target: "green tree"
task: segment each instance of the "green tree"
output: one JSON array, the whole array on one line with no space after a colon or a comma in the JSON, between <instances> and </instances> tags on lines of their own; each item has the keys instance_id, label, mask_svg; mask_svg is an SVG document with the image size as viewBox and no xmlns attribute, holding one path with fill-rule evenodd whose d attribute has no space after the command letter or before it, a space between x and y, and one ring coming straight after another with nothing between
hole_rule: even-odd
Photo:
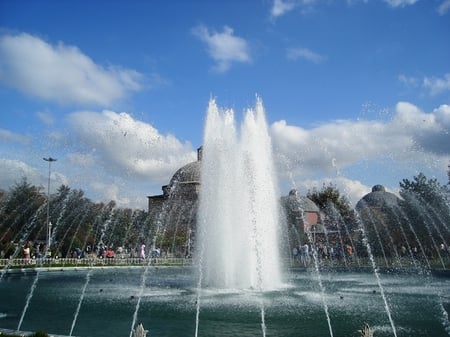
<instances>
[{"instance_id":1,"label":"green tree","mask_svg":"<svg viewBox=\"0 0 450 337\"><path fill-rule=\"evenodd\" d=\"M107 203L94 203L84 196L84 191L73 189L65 185L61 185L54 194L50 195L50 210L49 219L53 224L51 255L63 257L70 255L74 248L79 248L83 250L89 245L92 249L102 242L113 247L123 246L127 248L136 247L138 243L150 243L156 235L155 222L146 211L127 208L117 208L114 200ZM0 191L0 253L2 257L16 256L25 242L30 241L34 243L44 242L46 238L47 202L47 194L39 187L33 186L24 178L13 186L8 192Z\"/></svg>"},{"instance_id":2,"label":"green tree","mask_svg":"<svg viewBox=\"0 0 450 337\"><path fill-rule=\"evenodd\" d=\"M429 257L436 257L441 254L440 249L441 244L448 245L450 241L450 233L448 227L448 223L450 223L450 212L448 200L448 189L444 187L434 178L428 179L423 173L419 173L419 175L414 177L413 180L405 179L400 183L400 194L403 199L401 203L405 220L408 224L408 237L415 244L420 246L422 251Z\"/></svg>"},{"instance_id":3,"label":"green tree","mask_svg":"<svg viewBox=\"0 0 450 337\"><path fill-rule=\"evenodd\" d=\"M20 182L16 183L10 190L7 197L2 198L2 204L0 208L0 241L3 242L15 241L15 242L27 240L36 228L42 225L38 218L39 212L37 211L41 208L41 214L42 212L42 207L45 201L44 197L40 194L40 189L28 183L27 179L23 178Z\"/></svg>"},{"instance_id":4,"label":"green tree","mask_svg":"<svg viewBox=\"0 0 450 337\"><path fill-rule=\"evenodd\" d=\"M346 245L351 245L353 248L355 253L363 252L359 236L359 232L356 230L358 226L355 212L351 206L348 198L342 195L336 186L330 183L330 184L322 186L321 190L314 189L307 193L307 197L313 201L319 208L324 216L322 220L328 232L328 239L333 246L338 245L342 248Z\"/></svg>"},{"instance_id":5,"label":"green tree","mask_svg":"<svg viewBox=\"0 0 450 337\"><path fill-rule=\"evenodd\" d=\"M349 202L348 198L340 194L340 192L336 186L330 183L329 185L323 185L321 190L313 189L312 191L308 191L307 196L310 199L317 205L324 214L326 218L325 221L330 222L339 223L343 225L345 224L349 229L353 229L355 225L355 213Z\"/></svg>"}]
</instances>

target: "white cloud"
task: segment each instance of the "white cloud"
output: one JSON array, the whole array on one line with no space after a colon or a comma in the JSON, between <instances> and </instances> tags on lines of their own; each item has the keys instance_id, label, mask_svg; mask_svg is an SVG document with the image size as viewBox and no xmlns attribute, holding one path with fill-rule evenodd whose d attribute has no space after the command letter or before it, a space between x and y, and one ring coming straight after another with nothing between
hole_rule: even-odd
<instances>
[{"instance_id":1,"label":"white cloud","mask_svg":"<svg viewBox=\"0 0 450 337\"><path fill-rule=\"evenodd\" d=\"M82 111L73 113L69 117L69 122L76 136L86 149L90 157L81 157L90 162L94 156L100 162L103 169L111 173L116 172L130 176L136 176L164 182L180 167L196 159L196 154L190 143L182 143L172 135L162 135L153 126L137 120L127 113L118 113L111 111L96 112Z\"/></svg>"},{"instance_id":2,"label":"white cloud","mask_svg":"<svg viewBox=\"0 0 450 337\"><path fill-rule=\"evenodd\" d=\"M433 112L429 114L425 114L419 111L416 116L415 121L419 127L416 128L413 135L416 142L424 151L430 152L439 155L449 155L450 151L450 105L442 105L438 108L433 110Z\"/></svg>"},{"instance_id":3,"label":"white cloud","mask_svg":"<svg viewBox=\"0 0 450 337\"><path fill-rule=\"evenodd\" d=\"M88 153L84 153L77 152L68 154L66 158L71 165L86 168L94 167L95 165L95 157Z\"/></svg>"},{"instance_id":4,"label":"white cloud","mask_svg":"<svg viewBox=\"0 0 450 337\"><path fill-rule=\"evenodd\" d=\"M119 207L147 208L147 195L161 193L161 186L167 184L175 172L181 167L197 159L196 152L188 142L181 142L173 135L163 134L152 126L136 119L126 113L118 113L111 111L95 112L81 111L70 114L67 118L67 129L63 132L48 133L43 135L45 144L52 144L40 155L35 153L43 150L38 144L34 144L34 137L29 139L5 130L0 130L0 142L2 149L11 143L21 160L0 159L0 188L7 189L23 177L27 177L30 183L37 186L43 186L45 192L48 178L42 156L50 154L59 159L51 168L51 188L53 192L62 184L85 191L87 197L96 202L114 200ZM33 139L33 149L28 145Z\"/></svg>"},{"instance_id":5,"label":"white cloud","mask_svg":"<svg viewBox=\"0 0 450 337\"><path fill-rule=\"evenodd\" d=\"M402 74L398 76L398 80L402 83L404 84L408 87L415 87L419 86L420 82L420 80L414 77L408 76Z\"/></svg>"},{"instance_id":6,"label":"white cloud","mask_svg":"<svg viewBox=\"0 0 450 337\"><path fill-rule=\"evenodd\" d=\"M117 100L124 98L128 92L140 90L141 86L142 75L135 71L114 66L102 67L84 54L76 47L62 44L52 45L37 37L23 33L18 35L5 35L0 37L0 81L29 95L65 104L71 103L84 104L108 105Z\"/></svg>"},{"instance_id":7,"label":"white cloud","mask_svg":"<svg viewBox=\"0 0 450 337\"><path fill-rule=\"evenodd\" d=\"M386 126L378 122L361 121L357 122L347 121L337 121L333 123L323 125L311 130L306 130L299 127L288 126L284 120L272 124L271 130L274 137L276 146L286 158L288 164L292 167L297 167L311 171L319 170L329 173L336 172L336 160L340 167L347 167L365 158L373 158L388 152L391 147L389 140L394 136L387 133ZM409 139L397 134L394 141L402 148L411 146Z\"/></svg>"},{"instance_id":8,"label":"white cloud","mask_svg":"<svg viewBox=\"0 0 450 337\"><path fill-rule=\"evenodd\" d=\"M398 76L398 80L402 83L409 88L419 88L424 91L426 91L428 95L434 96L450 91L450 73L446 73L443 77L424 77L422 80L416 77L409 76L402 74Z\"/></svg>"},{"instance_id":9,"label":"white cloud","mask_svg":"<svg viewBox=\"0 0 450 337\"><path fill-rule=\"evenodd\" d=\"M387 3L392 7L404 7L406 6L415 4L418 0L383 0Z\"/></svg>"},{"instance_id":10,"label":"white cloud","mask_svg":"<svg viewBox=\"0 0 450 337\"><path fill-rule=\"evenodd\" d=\"M273 0L273 5L271 9L271 16L275 17L279 17L292 10L296 7L296 5L293 1L275 0Z\"/></svg>"},{"instance_id":11,"label":"white cloud","mask_svg":"<svg viewBox=\"0 0 450 337\"><path fill-rule=\"evenodd\" d=\"M449 13L450 7L450 0L445 0L440 4L438 8L438 13L441 15L445 15L448 11Z\"/></svg>"},{"instance_id":12,"label":"white cloud","mask_svg":"<svg viewBox=\"0 0 450 337\"><path fill-rule=\"evenodd\" d=\"M113 184L107 184L99 182L95 182L91 184L91 187L100 195L103 200L111 200L115 201L118 206L121 207L128 206L130 205L130 201L127 197L123 197L125 191L121 191L117 185Z\"/></svg>"},{"instance_id":13,"label":"white cloud","mask_svg":"<svg viewBox=\"0 0 450 337\"><path fill-rule=\"evenodd\" d=\"M428 89L431 95L437 95L443 92L450 91L450 73L446 73L443 78L439 78L433 77L430 78L426 77L424 78L423 83L424 88Z\"/></svg>"},{"instance_id":14,"label":"white cloud","mask_svg":"<svg viewBox=\"0 0 450 337\"><path fill-rule=\"evenodd\" d=\"M20 134L14 133L8 130L2 129L0 129L0 140L3 142L15 142L23 144L28 144L30 141L30 137L21 135Z\"/></svg>"},{"instance_id":15,"label":"white cloud","mask_svg":"<svg viewBox=\"0 0 450 337\"><path fill-rule=\"evenodd\" d=\"M285 121L277 121L271 125L271 130L272 139L280 172L284 180L288 179L292 181L313 181L320 184L331 176L334 181L345 178L341 175L344 171L353 170L357 167L375 167L380 168L389 161L395 163L396 167L408 168L409 172L434 167L445 173L450 153L450 109L449 105L443 105L428 114L414 105L406 102L399 102L396 106L392 119L386 122L370 120L351 121L347 120L340 120L321 125L309 130L296 126L290 125ZM356 198L358 190L363 190L364 182L353 181L347 180L345 184L349 194Z\"/></svg>"},{"instance_id":16,"label":"white cloud","mask_svg":"<svg viewBox=\"0 0 450 337\"><path fill-rule=\"evenodd\" d=\"M321 2L317 0L273 0L272 5L270 9L270 16L275 19L284 15L298 8L303 12L309 12L314 9L315 4ZM411 5L413 5L420 0L382 0L386 3L393 8L401 7L405 7ZM446 0L439 6L438 10L439 14L444 15L450 8L450 0ZM361 2L366 4L370 0L346 0L347 4L351 6L351 5Z\"/></svg>"},{"instance_id":17,"label":"white cloud","mask_svg":"<svg viewBox=\"0 0 450 337\"><path fill-rule=\"evenodd\" d=\"M41 120L44 124L48 126L52 126L54 123L54 119L52 115L52 114L47 111L40 111L36 113L36 114L39 120Z\"/></svg>"},{"instance_id":18,"label":"white cloud","mask_svg":"<svg viewBox=\"0 0 450 337\"><path fill-rule=\"evenodd\" d=\"M21 161L17 160L13 160L1 158L0 161L1 172L0 177L0 186L4 187L8 186L12 187L14 184L19 182L22 178L26 177L28 182L32 184L37 184L41 183L41 178L37 170L33 168Z\"/></svg>"},{"instance_id":19,"label":"white cloud","mask_svg":"<svg viewBox=\"0 0 450 337\"><path fill-rule=\"evenodd\" d=\"M443 104L433 111L433 113L436 117L436 121L440 124L444 125L448 128L450 128L450 105L444 104Z\"/></svg>"},{"instance_id":20,"label":"white cloud","mask_svg":"<svg viewBox=\"0 0 450 337\"><path fill-rule=\"evenodd\" d=\"M300 7L302 11L305 12L312 10L315 3L320 2L317 0L273 0L273 3L270 12L271 17L274 18L280 17L293 10Z\"/></svg>"},{"instance_id":21,"label":"white cloud","mask_svg":"<svg viewBox=\"0 0 450 337\"><path fill-rule=\"evenodd\" d=\"M287 51L287 56L289 59L296 60L300 58L310 61L314 63L320 63L324 61L325 57L321 55L306 48L288 48Z\"/></svg>"},{"instance_id":22,"label":"white cloud","mask_svg":"<svg viewBox=\"0 0 450 337\"><path fill-rule=\"evenodd\" d=\"M321 190L322 186L334 185L339 190L341 195L346 197L350 202L354 206L365 195L371 191L371 186L367 186L361 182L357 180L352 180L345 177L336 177L334 178L326 178L315 180L311 180L307 179L302 181L296 186L295 186L301 195L306 195L308 191L312 191L314 189Z\"/></svg>"},{"instance_id":23,"label":"white cloud","mask_svg":"<svg viewBox=\"0 0 450 337\"><path fill-rule=\"evenodd\" d=\"M48 180L48 175L43 175L35 168L20 160L13 160L2 158L0 158L0 187L12 187L14 184L19 182L22 178L26 178L30 184L43 187L45 192L45 194ZM68 179L64 175L54 171L51 171L51 191L52 193L62 184L68 185Z\"/></svg>"},{"instance_id":24,"label":"white cloud","mask_svg":"<svg viewBox=\"0 0 450 337\"><path fill-rule=\"evenodd\" d=\"M208 53L216 63L215 70L219 72L225 72L230 69L232 63L236 62L247 63L251 62L249 47L247 41L241 37L235 36L232 28L225 26L223 32L209 32L208 28L204 26L198 26L192 30L193 34L206 44L208 51Z\"/></svg>"}]
</instances>

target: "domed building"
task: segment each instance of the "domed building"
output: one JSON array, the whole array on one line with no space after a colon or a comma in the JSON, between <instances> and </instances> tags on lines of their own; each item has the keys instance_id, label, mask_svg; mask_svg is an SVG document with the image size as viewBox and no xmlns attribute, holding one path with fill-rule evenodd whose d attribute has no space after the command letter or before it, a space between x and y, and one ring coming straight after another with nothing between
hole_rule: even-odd
<instances>
[{"instance_id":1,"label":"domed building","mask_svg":"<svg viewBox=\"0 0 450 337\"><path fill-rule=\"evenodd\" d=\"M305 196L299 195L296 189L292 189L287 196L281 197L281 204L286 217L289 236L291 246L295 247L307 241L306 232L320 233L324 233L324 229L320 222L320 209L313 201Z\"/></svg>"},{"instance_id":2,"label":"domed building","mask_svg":"<svg viewBox=\"0 0 450 337\"><path fill-rule=\"evenodd\" d=\"M382 208L391 209L396 208L399 204L400 199L392 193L386 191L385 187L382 185L376 185L372 187L372 191L364 196L356 205L355 210L360 211L366 208L377 209L384 209Z\"/></svg>"},{"instance_id":3,"label":"domed building","mask_svg":"<svg viewBox=\"0 0 450 337\"><path fill-rule=\"evenodd\" d=\"M356 204L355 209L359 215L362 225L364 226L368 242L374 255L387 257L399 255L398 249L405 245L404 235L405 235L399 216L400 199L392 193L386 191L385 187L381 185L375 185L370 193L367 194Z\"/></svg>"},{"instance_id":4,"label":"domed building","mask_svg":"<svg viewBox=\"0 0 450 337\"><path fill-rule=\"evenodd\" d=\"M305 232L318 223L320 218L320 211L317 205L310 199L305 196L300 196L297 191L298 190L292 189L287 196L281 198L281 202L284 208L286 215L288 219L288 223L292 224L296 224L302 232Z\"/></svg>"},{"instance_id":5,"label":"domed building","mask_svg":"<svg viewBox=\"0 0 450 337\"><path fill-rule=\"evenodd\" d=\"M195 234L200 187L202 147L197 150L197 160L182 167L175 172L168 185L161 186L163 194L148 196L148 210L151 223L156 225L156 229L153 233L153 246L161 248L171 254L177 256L190 256ZM320 222L320 211L313 201L304 196L299 196L296 190L291 190L288 196L281 197L281 203L288 225L300 234L302 243L305 239L305 232L312 231L316 233L323 232L323 227L319 226Z\"/></svg>"},{"instance_id":6,"label":"domed building","mask_svg":"<svg viewBox=\"0 0 450 337\"><path fill-rule=\"evenodd\" d=\"M157 230L160 233L154 233L155 238L153 242L153 246L161 247L170 254L181 256L190 256L193 237L195 232L195 228L198 205L198 198L200 186L201 158L202 152L201 146L197 151L197 161L189 163L177 170L171 179L168 185L162 186L162 194L158 195L148 196L148 211L152 222L157 224ZM154 242L157 238L158 242Z\"/></svg>"}]
</instances>

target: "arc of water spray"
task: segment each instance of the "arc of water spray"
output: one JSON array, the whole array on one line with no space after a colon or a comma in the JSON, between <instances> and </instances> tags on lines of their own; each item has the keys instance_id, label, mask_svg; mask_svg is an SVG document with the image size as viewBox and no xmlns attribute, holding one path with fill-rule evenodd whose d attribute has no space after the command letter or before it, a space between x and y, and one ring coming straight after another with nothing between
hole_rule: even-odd
<instances>
[{"instance_id":1,"label":"arc of water spray","mask_svg":"<svg viewBox=\"0 0 450 337\"><path fill-rule=\"evenodd\" d=\"M325 299L325 287L323 286L318 260L317 251L314 249L312 249L313 254L313 258L315 266L315 271L319 286L321 292L321 296L322 302L327 320L330 336L333 337L333 331L331 323L331 319L329 314L328 305ZM291 180L292 185L297 189L297 187L292 175L292 170L289 169L289 176ZM313 242L311 235L312 234L308 232L308 241ZM283 157L285 165L289 168L289 165L287 161ZM302 209L300 209L302 216L303 217L304 217L304 213Z\"/></svg>"},{"instance_id":2,"label":"arc of water spray","mask_svg":"<svg viewBox=\"0 0 450 337\"><path fill-rule=\"evenodd\" d=\"M26 242L31 233L36 226L38 217L45 209L45 203L39 207L34 216L30 226L26 230L27 223L24 224L21 229L14 237L11 241L14 242ZM16 258L20 251L22 245L17 245L14 252L8 261L0 271L0 283L7 271L11 266L14 258ZM0 242L2 242L4 238L8 233L13 226L10 226L0 238ZM23 234L20 237L19 234ZM40 234L40 231L37 233Z\"/></svg>"},{"instance_id":3,"label":"arc of water spray","mask_svg":"<svg viewBox=\"0 0 450 337\"><path fill-rule=\"evenodd\" d=\"M363 227L361 221L359 221L359 226L362 233L363 238L371 263L372 267L383 301L387 315L395 337L397 337L396 329L387 300L387 298L384 292L384 289L381 283L381 281L375 261L365 232ZM332 165L336 170L336 175L340 177L340 173L336 164L336 160L334 157L332 160Z\"/></svg>"},{"instance_id":4,"label":"arc of water spray","mask_svg":"<svg viewBox=\"0 0 450 337\"><path fill-rule=\"evenodd\" d=\"M73 331L77 320L82 303L84 299L85 294L88 284L89 284L92 272L92 269L90 269L88 273L86 275L86 280L84 286L83 286L80 298L78 304L71 327L69 334L69 336L72 336Z\"/></svg>"},{"instance_id":5,"label":"arc of water spray","mask_svg":"<svg viewBox=\"0 0 450 337\"><path fill-rule=\"evenodd\" d=\"M139 311L141 301L145 286L149 266L147 263L147 265L141 279L141 285L137 303L135 309L135 311L133 315L133 321L132 319L131 329L129 337L132 337L133 335L134 328L137 320L137 316Z\"/></svg>"},{"instance_id":6,"label":"arc of water spray","mask_svg":"<svg viewBox=\"0 0 450 337\"><path fill-rule=\"evenodd\" d=\"M387 301L387 298L384 291L375 261L364 229L361 223L361 221L357 221L359 222L359 226L363 237L363 241L365 244L368 254L377 283L385 308L394 336L397 337L396 328L391 314L389 305Z\"/></svg>"},{"instance_id":7,"label":"arc of water spray","mask_svg":"<svg viewBox=\"0 0 450 337\"><path fill-rule=\"evenodd\" d=\"M196 293L197 293L196 298L196 310L195 331L195 337L198 337L199 326L200 314L200 302L201 298L200 293L202 285L203 274L202 261L204 251L203 250L204 246L202 244L202 246L199 253L199 269L198 273L199 273L197 286Z\"/></svg>"},{"instance_id":8,"label":"arc of water spray","mask_svg":"<svg viewBox=\"0 0 450 337\"><path fill-rule=\"evenodd\" d=\"M135 308L131 325L130 333L129 337L132 337L136 323L139 310L142 299L149 269L151 263L151 259L149 259L145 267L144 271L142 275L140 289L137 302ZM167 214L167 205L170 203L165 203L163 206L162 211L159 216L157 223L156 231L153 239L153 243L156 244L159 235L164 235L165 228L163 229L163 233L160 233L163 216ZM169 193L169 202L172 197L172 193ZM148 244L148 242L145 243Z\"/></svg>"},{"instance_id":9,"label":"arc of water spray","mask_svg":"<svg viewBox=\"0 0 450 337\"><path fill-rule=\"evenodd\" d=\"M24 309L23 308L22 314L17 327L17 331L20 331L20 329L27 311L29 304L33 296L35 288L36 288L39 278L40 271L38 269L36 276L30 289L30 291L27 297Z\"/></svg>"},{"instance_id":10,"label":"arc of water spray","mask_svg":"<svg viewBox=\"0 0 450 337\"><path fill-rule=\"evenodd\" d=\"M265 312L264 302L263 299L262 272L261 268L262 264L261 259L261 253L260 249L261 245L258 238L259 236L258 234L259 230L257 224L257 220L253 217L252 222L253 232L255 237L254 242L255 247L254 248L256 256L257 274L257 284L260 297L260 308L261 324L262 336L265 337L266 335ZM255 210L254 211L255 196L253 195L250 199L250 214L254 214ZM250 185L253 185L255 182L251 181ZM253 193L256 191L250 191ZM251 177L251 173L249 176Z\"/></svg>"},{"instance_id":11,"label":"arc of water spray","mask_svg":"<svg viewBox=\"0 0 450 337\"><path fill-rule=\"evenodd\" d=\"M385 308L391 327L395 337L397 336L395 325L393 320L388 302L381 281L378 271L371 249L366 233L362 224L361 220L358 220L358 226L360 229L362 234L363 240L365 246L371 263L372 269L376 279L377 283ZM332 162L333 167L337 167L335 158ZM340 174L338 169L336 174Z\"/></svg>"},{"instance_id":12,"label":"arc of water spray","mask_svg":"<svg viewBox=\"0 0 450 337\"><path fill-rule=\"evenodd\" d=\"M325 298L325 288L323 284L319 266L317 251L315 247L312 250L313 257L315 268L315 272L321 293L321 297L323 306L327 320L328 327L329 329L330 337L333 337L333 331L331 323L331 320L326 299ZM311 236L311 233L308 232L308 238L310 242L314 242Z\"/></svg>"}]
</instances>

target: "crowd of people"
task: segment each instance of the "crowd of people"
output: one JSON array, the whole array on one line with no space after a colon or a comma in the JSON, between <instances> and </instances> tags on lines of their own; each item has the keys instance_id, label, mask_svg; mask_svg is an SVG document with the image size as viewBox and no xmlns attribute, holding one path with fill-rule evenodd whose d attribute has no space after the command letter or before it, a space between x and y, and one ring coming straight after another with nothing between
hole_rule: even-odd
<instances>
[{"instance_id":1,"label":"crowd of people","mask_svg":"<svg viewBox=\"0 0 450 337\"><path fill-rule=\"evenodd\" d=\"M122 258L138 258L142 259L160 257L162 251L158 248L147 250L145 243L128 249L124 247L120 246L115 249L111 246L104 245L103 242L93 247L91 245L87 245L84 249L77 247L72 249L65 257L58 253L57 253L52 257L59 258L98 258L103 259ZM31 259L40 259L45 257L46 251L46 247L45 243L34 243L28 240L22 247L22 252L20 257L24 259L25 263L29 263ZM50 252L47 252L47 257L51 256Z\"/></svg>"},{"instance_id":2,"label":"crowd of people","mask_svg":"<svg viewBox=\"0 0 450 337\"><path fill-rule=\"evenodd\" d=\"M107 258L136 258L145 259L149 257L155 258L161 256L161 250L158 248L148 250L145 244L142 244L139 246L128 248L120 246L114 250L113 247L100 244L93 249L88 245L85 250L85 254L79 252L79 248L75 248L73 257L82 258L86 256L88 257Z\"/></svg>"},{"instance_id":3,"label":"crowd of people","mask_svg":"<svg viewBox=\"0 0 450 337\"><path fill-rule=\"evenodd\" d=\"M332 246L329 246L319 241L316 245L311 245L311 247L306 243L302 245L293 247L292 252L292 256L294 260L299 260L303 266L308 266L313 262L313 258L315 258L319 261L333 259L333 260L352 259L354 255L354 250L352 245L348 244Z\"/></svg>"},{"instance_id":4,"label":"crowd of people","mask_svg":"<svg viewBox=\"0 0 450 337\"><path fill-rule=\"evenodd\" d=\"M28 240L22 248L22 257L25 261L26 264L30 263L31 258L32 259L39 259L44 257L46 253L46 247L45 243L34 243Z\"/></svg>"}]
</instances>

